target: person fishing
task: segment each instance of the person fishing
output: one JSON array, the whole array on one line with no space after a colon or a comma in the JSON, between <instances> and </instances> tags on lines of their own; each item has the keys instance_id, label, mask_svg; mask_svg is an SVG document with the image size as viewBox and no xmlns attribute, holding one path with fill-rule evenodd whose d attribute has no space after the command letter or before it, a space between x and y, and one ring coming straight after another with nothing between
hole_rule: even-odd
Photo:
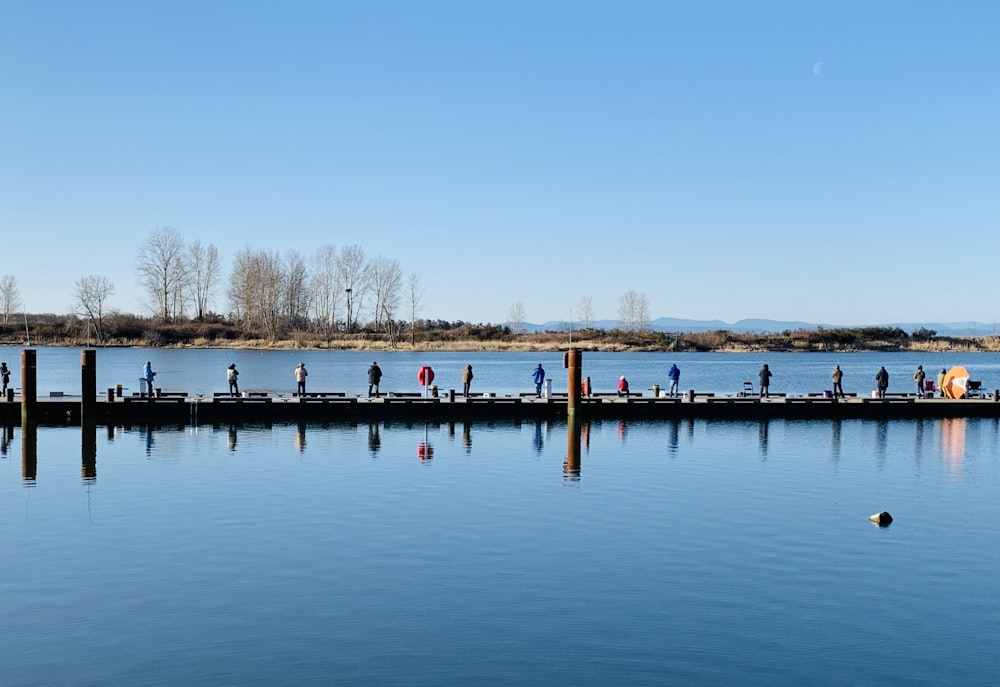
<instances>
[{"instance_id":1,"label":"person fishing","mask_svg":"<svg viewBox=\"0 0 1000 687\"><path fill-rule=\"evenodd\" d=\"M916 385L918 397L922 397L925 391L924 386L926 376L924 371L922 365L918 365L914 374L914 381Z\"/></svg>"},{"instance_id":2,"label":"person fishing","mask_svg":"<svg viewBox=\"0 0 1000 687\"><path fill-rule=\"evenodd\" d=\"M536 398L541 398L542 386L545 380L545 372L540 362L533 373L533 378L536 388Z\"/></svg>"},{"instance_id":3,"label":"person fishing","mask_svg":"<svg viewBox=\"0 0 1000 687\"><path fill-rule=\"evenodd\" d=\"M235 363L231 363L227 369L227 378L230 396L234 397L239 396L238 379L239 373L236 367Z\"/></svg>"},{"instance_id":4,"label":"person fishing","mask_svg":"<svg viewBox=\"0 0 1000 687\"><path fill-rule=\"evenodd\" d=\"M152 400L154 392L153 387L154 379L157 373L152 370L151 365L151 361L147 360L143 368L142 375L142 380L144 383L148 400Z\"/></svg>"},{"instance_id":5,"label":"person fishing","mask_svg":"<svg viewBox=\"0 0 1000 687\"><path fill-rule=\"evenodd\" d=\"M462 375L463 391L463 396L467 399L470 395L470 389L472 380L474 376L471 364L469 364L463 371Z\"/></svg>"},{"instance_id":6,"label":"person fishing","mask_svg":"<svg viewBox=\"0 0 1000 687\"><path fill-rule=\"evenodd\" d=\"M886 393L889 383L889 375L884 366L881 366L875 377L877 388L877 392L878 398L885 398Z\"/></svg>"},{"instance_id":7,"label":"person fishing","mask_svg":"<svg viewBox=\"0 0 1000 687\"><path fill-rule=\"evenodd\" d=\"M672 364L667 376L670 383L669 390L669 396L672 397L678 393L678 387L680 375L680 369L676 364Z\"/></svg>"},{"instance_id":8,"label":"person fishing","mask_svg":"<svg viewBox=\"0 0 1000 687\"><path fill-rule=\"evenodd\" d=\"M309 375L304 362L301 362L295 369L294 373L297 384L297 393L300 397L306 395L306 377Z\"/></svg>"},{"instance_id":9,"label":"person fishing","mask_svg":"<svg viewBox=\"0 0 1000 687\"><path fill-rule=\"evenodd\" d=\"M621 376L618 383L618 396L620 397L624 396L626 397L630 394L629 388L629 384L625 376Z\"/></svg>"},{"instance_id":10,"label":"person fishing","mask_svg":"<svg viewBox=\"0 0 1000 687\"><path fill-rule=\"evenodd\" d=\"M10 370L5 362L0 362L0 381L2 381L2 393L5 398L10 380Z\"/></svg>"},{"instance_id":11,"label":"person fishing","mask_svg":"<svg viewBox=\"0 0 1000 687\"><path fill-rule=\"evenodd\" d=\"M368 395L370 398L373 394L373 388L376 398L379 394L379 386L382 375L382 371L377 362L373 362L368 371L368 385L369 383Z\"/></svg>"}]
</instances>

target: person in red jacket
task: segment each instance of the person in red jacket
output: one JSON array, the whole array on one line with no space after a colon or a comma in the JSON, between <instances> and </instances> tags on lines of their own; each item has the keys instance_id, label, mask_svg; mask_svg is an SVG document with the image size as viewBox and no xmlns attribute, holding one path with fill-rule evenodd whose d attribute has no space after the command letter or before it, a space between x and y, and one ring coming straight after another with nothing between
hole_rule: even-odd
<instances>
[{"instance_id":1,"label":"person in red jacket","mask_svg":"<svg viewBox=\"0 0 1000 687\"><path fill-rule=\"evenodd\" d=\"M627 380L625 376L621 376L618 385L618 396L628 396L629 392L629 385Z\"/></svg>"}]
</instances>

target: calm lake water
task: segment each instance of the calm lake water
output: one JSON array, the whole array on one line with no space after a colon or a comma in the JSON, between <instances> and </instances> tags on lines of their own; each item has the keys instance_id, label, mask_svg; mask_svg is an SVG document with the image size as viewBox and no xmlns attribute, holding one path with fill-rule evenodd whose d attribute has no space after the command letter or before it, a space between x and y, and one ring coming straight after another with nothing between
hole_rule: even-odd
<instances>
[{"instance_id":1,"label":"calm lake water","mask_svg":"<svg viewBox=\"0 0 1000 687\"><path fill-rule=\"evenodd\" d=\"M331 351L274 351L111 348L97 350L97 386L99 393L121 383L128 394L139 390L138 378L147 359L158 372L156 385L167 391L184 391L197 396L227 390L225 370L232 362L238 366L241 390L290 395L295 389L294 368L303 361L309 371L308 389L314 391L344 391L351 395L367 393L367 368L376 360L384 372L382 391L420 391L417 372L422 365L430 365L436 374L434 382L443 390L462 388L461 371L468 364L474 365L473 391L513 394L533 390L532 371L541 363L553 381L553 390L565 392L567 385L562 353L434 353ZM756 384L761 364L768 363L773 375L770 391L802 394L831 388L830 373L837 363L844 370L844 391L865 395L875 387L874 376L881 364L890 372L890 392L911 392L915 367L922 364L931 380L940 369L963 364L986 391L1000 388L1000 353L755 353L751 354L695 353L583 353L583 376L590 376L595 391L615 391L620 375L628 377L633 391L648 393L653 384L668 387L667 372L672 362L682 368L680 388L721 394L741 392L745 380ZM80 349L37 347L37 390L42 397L53 391L80 394ZM21 348L0 347L0 358L13 369L12 385L20 387Z\"/></svg>"},{"instance_id":2,"label":"calm lake water","mask_svg":"<svg viewBox=\"0 0 1000 687\"><path fill-rule=\"evenodd\" d=\"M565 465L575 438L565 424L295 425L137 429L99 427L86 442L79 428L40 428L37 433L37 469L25 480L22 427L6 428L0 463L0 671L3 685L769 685L998 684L1000 668L994 652L1000 632L1000 425L994 420L953 420L904 422L599 422L581 428L579 466ZM877 528L866 517L885 509L896 518L889 528Z\"/></svg>"}]
</instances>

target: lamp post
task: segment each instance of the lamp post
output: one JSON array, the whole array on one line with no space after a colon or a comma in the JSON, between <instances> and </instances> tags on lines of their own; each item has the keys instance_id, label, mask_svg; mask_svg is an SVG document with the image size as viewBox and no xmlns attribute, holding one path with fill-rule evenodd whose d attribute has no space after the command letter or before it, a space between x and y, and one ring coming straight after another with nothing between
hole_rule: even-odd
<instances>
[{"instance_id":1,"label":"lamp post","mask_svg":"<svg viewBox=\"0 0 1000 687\"><path fill-rule=\"evenodd\" d=\"M347 330L349 334L351 332L352 314L352 304L351 300L352 288L346 288L345 291L347 299Z\"/></svg>"}]
</instances>

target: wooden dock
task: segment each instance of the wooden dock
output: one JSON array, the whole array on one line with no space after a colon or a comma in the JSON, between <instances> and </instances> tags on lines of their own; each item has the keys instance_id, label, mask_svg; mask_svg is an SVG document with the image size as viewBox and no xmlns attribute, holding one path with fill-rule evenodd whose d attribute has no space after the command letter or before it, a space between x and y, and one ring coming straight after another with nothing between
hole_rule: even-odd
<instances>
[{"instance_id":1,"label":"wooden dock","mask_svg":"<svg viewBox=\"0 0 1000 687\"><path fill-rule=\"evenodd\" d=\"M412 420L431 421L562 419L568 416L568 401L565 395L552 398L486 395L469 398L424 398L417 394L387 395L374 398L330 394L295 397L265 395L190 397L180 392L150 399L136 396L95 399L93 417L98 424L207 425L230 422L312 422ZM575 413L582 419L615 419L666 420L696 418L722 420L798 419L807 420L844 419L913 419L967 417L1000 418L1000 403L994 394L974 399L918 398L912 395L890 395L883 399L865 398L832 399L814 396L760 398L698 394L686 397L590 397L581 399ZM84 405L79 395L37 398L32 413L39 424L80 425ZM20 399L0 400L0 421L8 425L19 424L23 418Z\"/></svg>"}]
</instances>

